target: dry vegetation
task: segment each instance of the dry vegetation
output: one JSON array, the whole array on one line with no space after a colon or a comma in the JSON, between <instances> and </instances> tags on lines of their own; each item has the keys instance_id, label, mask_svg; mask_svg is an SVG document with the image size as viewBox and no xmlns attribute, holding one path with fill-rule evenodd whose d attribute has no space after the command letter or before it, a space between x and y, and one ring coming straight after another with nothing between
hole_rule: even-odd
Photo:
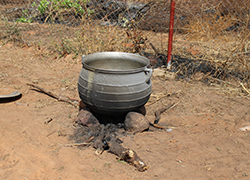
<instances>
[{"instance_id":1,"label":"dry vegetation","mask_svg":"<svg viewBox=\"0 0 250 180\"><path fill-rule=\"evenodd\" d=\"M219 74L222 75L224 80L229 76L237 77L237 80L245 82L249 86L249 43L250 38L249 9L250 5L249 1L235 1L231 0L229 1L206 1L206 3L199 1L194 2L188 1L182 1L180 6L184 8L180 9L187 14L188 23L184 25L184 28L181 28L189 41L194 43L194 45L198 46L197 51L192 54L194 56L198 59L206 60L212 62L215 67L221 68ZM175 52L179 52L177 48Z\"/></svg>"},{"instance_id":2,"label":"dry vegetation","mask_svg":"<svg viewBox=\"0 0 250 180\"><path fill-rule=\"evenodd\" d=\"M235 86L240 87L239 81L243 83L247 88L250 88L249 75L250 34L249 13L250 2L247 0L235 1L237 0L210 0L206 2L199 0L176 1L175 33L173 55L173 66L182 78L191 77L198 72L206 73L205 78L209 77L218 78L224 81L236 81ZM112 19L109 14L100 20L94 20L88 16L76 19L72 14L68 16L64 14L61 18L66 18L79 24L76 26L70 26L52 23L39 24L35 22L31 23L19 23L12 21L23 16L22 12L6 13L6 9L15 7L13 6L24 7L34 1L12 1L12 3L3 0L1 4L6 5L1 8L1 40L3 44L10 42L23 46L33 46L40 51L42 55L56 53L55 58L65 57L69 54L74 54L74 56L102 51L121 51L139 53L146 52L154 55L155 51L148 45L151 41L161 54L167 55L167 37L170 3L170 1L144 1L137 1L143 3L148 3L149 8L147 12L124 27L116 26L110 23ZM101 9L96 9L92 16ZM105 26L99 25L106 22Z\"/></svg>"}]
</instances>

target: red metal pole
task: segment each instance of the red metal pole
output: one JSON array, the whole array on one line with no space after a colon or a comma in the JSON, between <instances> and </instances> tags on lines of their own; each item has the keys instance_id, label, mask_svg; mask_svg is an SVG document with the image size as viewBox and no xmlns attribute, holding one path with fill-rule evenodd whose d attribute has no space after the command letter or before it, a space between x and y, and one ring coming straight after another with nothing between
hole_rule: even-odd
<instances>
[{"instance_id":1,"label":"red metal pole","mask_svg":"<svg viewBox=\"0 0 250 180\"><path fill-rule=\"evenodd\" d=\"M169 27L169 32L168 47L167 65L167 68L170 69L171 62L172 52L172 46L173 36L174 24L174 20L175 4L175 0L171 0L170 18Z\"/></svg>"}]
</instances>

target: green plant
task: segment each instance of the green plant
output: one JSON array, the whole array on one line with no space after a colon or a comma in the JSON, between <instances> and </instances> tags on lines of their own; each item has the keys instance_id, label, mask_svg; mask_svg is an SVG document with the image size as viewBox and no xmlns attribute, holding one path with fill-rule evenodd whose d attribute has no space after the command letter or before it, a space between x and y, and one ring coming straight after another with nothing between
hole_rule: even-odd
<instances>
[{"instance_id":1,"label":"green plant","mask_svg":"<svg viewBox=\"0 0 250 180\"><path fill-rule=\"evenodd\" d=\"M46 0L41 0L38 6L38 9L39 13L46 16L45 22L50 18L56 18L66 12L73 11L75 14L76 15L82 16L86 15L88 16L94 12L95 11L93 11L86 7L86 5L89 0L82 0L78 1L72 0L50 0L52 1Z\"/></svg>"},{"instance_id":2,"label":"green plant","mask_svg":"<svg viewBox=\"0 0 250 180\"><path fill-rule=\"evenodd\" d=\"M36 2L33 2L32 5L32 7L36 7L37 6Z\"/></svg>"},{"instance_id":3,"label":"green plant","mask_svg":"<svg viewBox=\"0 0 250 180\"><path fill-rule=\"evenodd\" d=\"M29 16L27 8L26 10L23 10L22 13L22 17L20 17L20 18L15 21L17 22L28 23L32 23L33 21L31 17Z\"/></svg>"},{"instance_id":4,"label":"green plant","mask_svg":"<svg viewBox=\"0 0 250 180\"><path fill-rule=\"evenodd\" d=\"M123 164L125 164L125 161L120 159L119 158L117 162L119 162Z\"/></svg>"},{"instance_id":5,"label":"green plant","mask_svg":"<svg viewBox=\"0 0 250 180\"><path fill-rule=\"evenodd\" d=\"M68 81L70 80L66 78L67 79L63 79L62 82L64 84Z\"/></svg>"},{"instance_id":6,"label":"green plant","mask_svg":"<svg viewBox=\"0 0 250 180\"><path fill-rule=\"evenodd\" d=\"M106 168L107 167L111 165L110 164L112 163L109 162L105 163Z\"/></svg>"},{"instance_id":7,"label":"green plant","mask_svg":"<svg viewBox=\"0 0 250 180\"><path fill-rule=\"evenodd\" d=\"M59 43L56 43L54 49L55 47L55 52L56 50L59 54L59 58L64 57L65 57L70 54L73 53L75 53L75 50L71 43L68 39L62 38L61 43L57 44Z\"/></svg>"},{"instance_id":8,"label":"green plant","mask_svg":"<svg viewBox=\"0 0 250 180\"><path fill-rule=\"evenodd\" d=\"M60 167L56 170L59 171L64 169L63 165L62 167Z\"/></svg>"},{"instance_id":9,"label":"green plant","mask_svg":"<svg viewBox=\"0 0 250 180\"><path fill-rule=\"evenodd\" d=\"M38 5L38 10L42 15L45 14L45 13L48 8L48 6L50 2L46 0L41 0L39 6Z\"/></svg>"}]
</instances>

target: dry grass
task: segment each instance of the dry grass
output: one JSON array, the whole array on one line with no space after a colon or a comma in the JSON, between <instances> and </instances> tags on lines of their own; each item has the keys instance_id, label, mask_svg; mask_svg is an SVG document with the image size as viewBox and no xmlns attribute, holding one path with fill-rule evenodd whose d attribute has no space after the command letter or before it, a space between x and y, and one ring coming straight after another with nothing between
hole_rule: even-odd
<instances>
[{"instance_id":1,"label":"dry grass","mask_svg":"<svg viewBox=\"0 0 250 180\"><path fill-rule=\"evenodd\" d=\"M213 66L213 72L210 73L216 78L229 79L233 78L238 84L238 81L243 82L248 88L250 87L249 76L250 69L249 66L249 59L250 50L249 46L250 38L249 30L250 26L249 21L250 16L249 12L250 2L246 0L238 1L233 0L225 1L227 0L219 1L211 0L206 2L198 0L187 1L178 1L177 8L178 17L185 16L186 22L182 24L179 23L179 19L177 19L177 26L175 26L179 32L181 32L183 38L181 40L185 39L187 41L179 42L178 44L178 37L180 41L180 35L176 35L176 44L174 48L174 52L182 57L196 60L198 64L201 60L205 60L205 64L209 67ZM190 45L187 45L188 41ZM194 72L196 70L190 70ZM188 69L186 65L186 69Z\"/></svg>"},{"instance_id":2,"label":"dry grass","mask_svg":"<svg viewBox=\"0 0 250 180\"><path fill-rule=\"evenodd\" d=\"M249 76L250 70L249 64L250 44L250 26L249 22L250 14L249 10L250 4L249 0L243 0L239 1L235 0L209 0L205 2L201 0L186 0L182 1L176 1L176 6L175 33L173 55L189 60L176 66L178 72L183 75L187 74L192 75L200 71L209 74L208 69L213 77L225 80L232 78L243 83L248 88L250 88ZM133 28L128 27L124 28L118 26L110 25L103 26L99 24L108 19L93 22L90 18L85 18L81 20L80 25L73 27L57 24L38 24L34 23L28 24L12 22L8 17L18 16L16 14L12 15L2 13L0 37L3 44L12 41L13 43L37 47L37 49L47 49L46 53L56 53L58 57L63 57L73 53L75 57L79 55L103 51L113 51L134 52L145 51L149 53L154 53L150 46L147 46L148 42L153 43L160 53L166 54L168 35L167 33L168 29L169 2L157 1L150 1L150 9L143 17L133 24ZM201 65L208 70L198 70L197 67L201 68ZM139 2L149 2L145 0ZM79 23L79 19L75 22Z\"/></svg>"}]
</instances>

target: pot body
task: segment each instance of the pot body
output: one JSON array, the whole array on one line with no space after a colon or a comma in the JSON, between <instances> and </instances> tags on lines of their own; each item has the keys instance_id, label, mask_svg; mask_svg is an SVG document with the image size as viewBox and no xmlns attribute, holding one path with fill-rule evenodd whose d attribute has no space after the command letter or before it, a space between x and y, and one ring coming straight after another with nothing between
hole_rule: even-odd
<instances>
[{"instance_id":1,"label":"pot body","mask_svg":"<svg viewBox=\"0 0 250 180\"><path fill-rule=\"evenodd\" d=\"M152 69L147 68L149 64L149 60L146 58L135 54L119 52L104 52L100 53L96 53L85 56L83 56L82 61L83 66L80 73L78 83L78 89L79 95L82 101L92 110L98 113L112 115L117 115L126 114L127 112L136 110L143 106L148 100L150 96L151 92L151 81Z\"/></svg>"}]
</instances>

